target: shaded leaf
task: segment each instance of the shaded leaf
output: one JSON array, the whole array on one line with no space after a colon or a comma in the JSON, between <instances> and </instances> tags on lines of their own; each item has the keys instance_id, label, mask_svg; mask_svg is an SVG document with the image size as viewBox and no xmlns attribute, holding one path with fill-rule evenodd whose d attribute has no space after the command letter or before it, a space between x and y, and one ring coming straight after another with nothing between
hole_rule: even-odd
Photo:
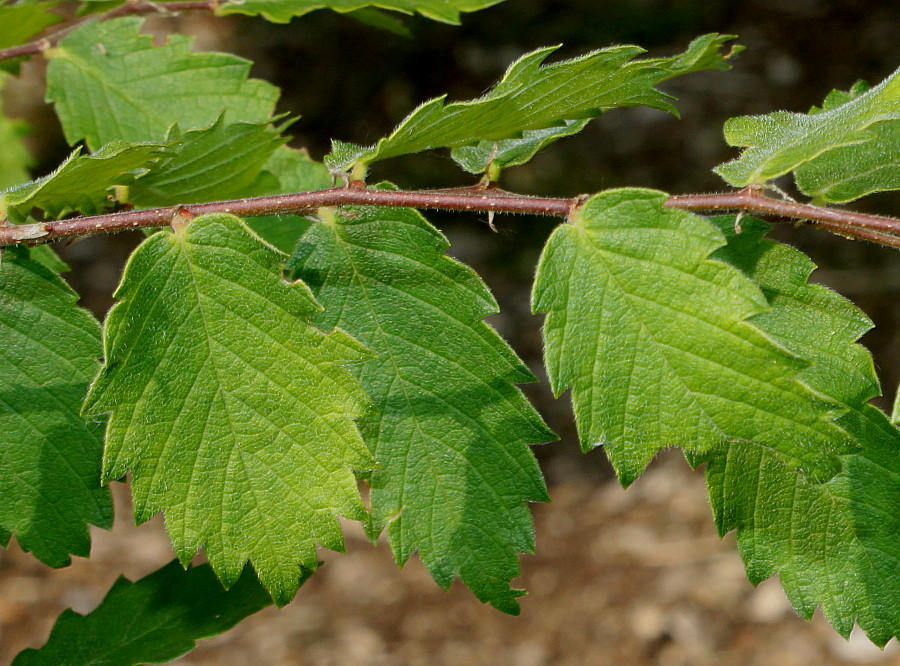
<instances>
[{"instance_id":1,"label":"shaded leaf","mask_svg":"<svg viewBox=\"0 0 900 666\"><path fill-rule=\"evenodd\" d=\"M179 560L187 563L202 544L213 569L227 587L234 582L249 559L278 605L290 601L301 579L301 568L316 569L316 544L340 550L344 541L335 515L359 519L365 517L352 469L370 469L373 462L353 423L367 401L362 389L342 366L368 357L363 347L341 330L326 335L308 325L307 318L320 308L306 286L299 282L288 284L279 277L284 256L254 237L238 218L223 213L199 217L177 231L153 234L132 255L105 325L106 362L85 403L85 413L111 412L107 432L103 474L108 481L133 470L134 517L140 524L162 510Z\"/></svg>"},{"instance_id":2,"label":"shaded leaf","mask_svg":"<svg viewBox=\"0 0 900 666\"><path fill-rule=\"evenodd\" d=\"M17 666L66 664L70 666L91 665L127 666L150 663L167 663L194 649L197 640L220 634L250 615L271 604L272 600L248 566L229 590L224 590L208 564L185 570L176 560L134 583L122 577L117 580L99 606L84 617L68 608L59 616L47 642L42 648L25 650L12 663Z\"/></svg>"},{"instance_id":3,"label":"shaded leaf","mask_svg":"<svg viewBox=\"0 0 900 666\"><path fill-rule=\"evenodd\" d=\"M726 141L733 146L745 148L740 157L715 168L715 172L735 187L760 184L812 162L824 154L828 162L823 165L827 173L835 164L845 167L847 174L862 175L850 160L857 151L839 152L828 155L830 151L849 146L872 143L874 150L884 158L891 158L883 151L884 131L889 135L888 144L893 144L900 129L900 69L879 85L836 106L809 114L778 112L757 116L745 116L728 119L724 128ZM879 128L879 124L886 124L891 129ZM823 194L823 200L832 200ZM871 164L864 169L872 170ZM814 178L809 173L805 178Z\"/></svg>"},{"instance_id":4,"label":"shaded leaf","mask_svg":"<svg viewBox=\"0 0 900 666\"><path fill-rule=\"evenodd\" d=\"M208 127L224 113L227 123L266 121L278 96L278 89L263 81L247 78L250 62L232 55L212 52L190 53L191 37L171 34L163 46L154 48L151 35L139 34L144 20L135 16L110 20L88 23L71 32L56 47L44 53L49 61L47 76L47 98L54 103L66 137L71 145L83 139L92 150L111 141L161 141L176 123L182 131ZM172 91L190 91L189 95L176 94Z\"/></svg>"},{"instance_id":5,"label":"shaded leaf","mask_svg":"<svg viewBox=\"0 0 900 666\"><path fill-rule=\"evenodd\" d=\"M643 105L677 114L677 110L668 101L669 97L652 87L667 78L693 70L725 67L725 57L720 53L723 43L733 37L711 34L696 39L684 54L670 58L633 59L644 50L636 46L616 46L592 52L575 59L548 64L541 63L559 47L547 47L527 54L511 65L504 76L489 93L476 100L448 103L441 97L424 103L407 116L392 134L368 149L342 144L325 163L335 169L364 168L372 162L404 154L445 147L453 148L483 141L496 141L521 137L524 131L559 127L568 121L597 117L611 108Z\"/></svg>"},{"instance_id":6,"label":"shaded leaf","mask_svg":"<svg viewBox=\"0 0 900 666\"><path fill-rule=\"evenodd\" d=\"M401 565L417 550L434 579L446 589L457 575L481 599L506 612L517 613L519 590L509 589L510 580L519 575L517 552L533 552L534 542L532 523L525 501L546 501L543 479L527 444L555 439L514 384L535 380L530 372L482 318L498 308L491 294L473 271L444 255L448 241L415 210L351 207L328 213L303 236L288 266L309 285L326 309L312 318L319 327L343 326L379 355L352 369L372 399L376 409L360 421L360 428L379 465L371 474L371 537L376 537L385 526L396 558Z\"/></svg>"},{"instance_id":7,"label":"shaded leaf","mask_svg":"<svg viewBox=\"0 0 900 666\"><path fill-rule=\"evenodd\" d=\"M12 222L24 223L34 208L43 210L47 218L59 218L73 212L90 215L104 212L116 204L108 195L113 186L131 184L140 171L165 154L165 145L157 143L145 143L133 144L117 141L106 145L92 155L81 155L79 147L52 173L42 178L7 190L0 195L0 219L7 216Z\"/></svg>"},{"instance_id":8,"label":"shaded leaf","mask_svg":"<svg viewBox=\"0 0 900 666\"><path fill-rule=\"evenodd\" d=\"M0 534L4 546L13 533L21 546L52 567L68 566L71 554L87 557L90 547L88 524L111 528L113 510L108 490L100 487L100 471L102 423L83 419L78 412L90 381L97 372L100 349L99 326L92 316L76 305L77 295L61 278L30 258L26 248L4 248L0 265L0 336L5 341L0 347Z\"/></svg>"},{"instance_id":9,"label":"shaded leaf","mask_svg":"<svg viewBox=\"0 0 900 666\"><path fill-rule=\"evenodd\" d=\"M725 242L721 233L703 218L685 211L663 208L666 194L650 190L628 189L603 192L588 200L570 224L560 225L548 241L540 261L533 296L534 312L548 312L544 327L546 364L555 395L571 386L576 419L584 450L603 444L623 484L631 482L659 450L676 445L692 452L706 452L734 438L779 452L790 463L820 481L831 477L839 467L835 454L848 450L848 436L832 422L840 413L840 405L816 395L796 379L808 364L774 343L746 319L769 307L761 291L737 270L708 256Z\"/></svg>"},{"instance_id":10,"label":"shaded leaf","mask_svg":"<svg viewBox=\"0 0 900 666\"><path fill-rule=\"evenodd\" d=\"M789 465L773 450L752 449L737 441L708 457L707 482L720 535L735 529L750 580L755 584L778 573L787 595L800 615L809 619L820 604L827 619L847 638L856 621L878 646L900 633L900 536L900 433L878 409L864 403L880 392L871 357L855 340L872 326L868 318L852 304L823 286L806 283L814 265L803 253L782 244L761 239L769 225L749 218L741 219L742 234L734 234L734 216L714 219L730 242L715 255L740 268L762 288L772 309L753 317L751 322L812 364L800 374L801 381L845 406L848 411L837 422L853 439L857 449L842 458L842 472L824 484L811 483Z\"/></svg>"},{"instance_id":11,"label":"shaded leaf","mask_svg":"<svg viewBox=\"0 0 900 666\"><path fill-rule=\"evenodd\" d=\"M13 120L7 117L0 110L0 145L3 149L0 153L0 191L22 183L30 179L28 168L32 165L33 160L21 140L21 136L28 130L23 122ZM0 92L2 89L2 80L0 80Z\"/></svg>"}]
</instances>

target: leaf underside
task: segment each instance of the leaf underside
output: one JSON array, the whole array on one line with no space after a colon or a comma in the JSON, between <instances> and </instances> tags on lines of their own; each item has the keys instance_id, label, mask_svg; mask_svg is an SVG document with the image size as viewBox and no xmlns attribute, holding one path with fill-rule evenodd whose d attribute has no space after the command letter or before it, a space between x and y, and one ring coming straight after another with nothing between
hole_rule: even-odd
<instances>
[{"instance_id":1,"label":"leaf underside","mask_svg":"<svg viewBox=\"0 0 900 666\"><path fill-rule=\"evenodd\" d=\"M115 140L92 155L81 155L77 148L54 172L38 180L20 185L0 194L0 218L7 216L12 222L24 223L35 208L42 209L47 218L58 218L74 212L86 215L100 214L115 205L108 194L112 186L131 184L140 171L167 152L164 145L159 143L141 143L131 144Z\"/></svg>"},{"instance_id":2,"label":"leaf underside","mask_svg":"<svg viewBox=\"0 0 900 666\"><path fill-rule=\"evenodd\" d=\"M107 481L132 471L135 519L140 524L162 510L177 556L186 564L202 544L213 569L227 587L236 580L249 559L261 580L279 605L291 600L301 578L301 568L316 569L316 544L342 550L343 540L336 515L362 519L365 515L352 470L371 469L372 460L352 420L361 414L367 402L362 389L343 367L369 356L362 346L341 330L325 335L305 322L320 307L302 282L286 283L279 277L284 256L252 235L239 219L222 213L197 218L176 232L157 232L132 254L105 325L105 364L84 405L85 413L110 413L102 473Z\"/></svg>"},{"instance_id":3,"label":"leaf underside","mask_svg":"<svg viewBox=\"0 0 900 666\"><path fill-rule=\"evenodd\" d=\"M560 226L548 241L539 264L533 298L533 311L548 313L544 324L545 358L553 390L557 395L570 386L581 443L586 450L602 444L623 483L631 483L658 451L675 445L694 453L709 451L733 439L777 452L787 461L819 481L832 477L840 468L836 455L849 449L849 437L833 423L842 406L812 392L796 378L808 364L769 338L746 320L768 307L764 296L755 284L733 268L708 256L725 242L721 233L704 219L689 212L664 208L666 194L649 190L628 189L603 192L587 201L572 223Z\"/></svg>"},{"instance_id":4,"label":"leaf underside","mask_svg":"<svg viewBox=\"0 0 900 666\"><path fill-rule=\"evenodd\" d=\"M87 524L111 528L113 510L108 490L100 487L102 423L83 419L78 412L89 383L97 373L100 350L99 325L88 313L76 306L77 295L56 275L30 258L25 248L5 248L0 263L0 351L0 537L4 546L14 533L21 547L52 567L68 566L71 554L87 556L91 545Z\"/></svg>"},{"instance_id":5,"label":"leaf underside","mask_svg":"<svg viewBox=\"0 0 900 666\"><path fill-rule=\"evenodd\" d=\"M334 170L346 170L355 165L366 166L374 161L435 148L451 148L523 137L525 131L564 127L566 122L593 118L612 108L642 105L678 114L668 96L652 87L669 78L695 70L727 68L726 59L720 52L724 43L733 37L711 34L696 39L683 54L669 58L633 59L644 51L638 46L616 46L592 52L578 58L550 64L541 63L559 47L548 47L528 53L511 65L502 79L483 98L447 104L443 97L430 100L411 112L390 135L368 149L343 143L326 160L326 164ZM528 149L517 147L512 163L521 164L540 147L567 134L563 131L554 137L546 136L535 148L533 136L524 136ZM473 170L477 167L468 155L465 168Z\"/></svg>"},{"instance_id":6,"label":"leaf underside","mask_svg":"<svg viewBox=\"0 0 900 666\"><path fill-rule=\"evenodd\" d=\"M272 600L248 566L227 592L207 564L185 570L176 560L164 567L134 583L120 576L97 608L83 616L69 609L59 616L47 642L42 648L25 650L13 661L14 666L69 665L84 664L118 666L167 663L192 650L198 640L224 632L248 616L271 604Z\"/></svg>"},{"instance_id":7,"label":"leaf underside","mask_svg":"<svg viewBox=\"0 0 900 666\"><path fill-rule=\"evenodd\" d=\"M841 458L842 471L827 483L815 484L796 472L775 452L734 443L708 457L707 482L719 533L737 530L738 544L754 584L777 573L797 613L809 620L818 604L831 624L847 638L856 621L879 647L900 634L900 538L900 432L881 411L865 402L880 391L870 355L854 341L872 325L866 316L850 303L824 287L805 282L814 265L802 253L779 243L761 239L768 226L746 217L740 222L744 233L735 235L733 216L715 220L730 240L716 255L741 269L761 286L772 309L754 317L752 323L813 364L800 375L803 382L844 405L848 411L836 422L852 437L857 449Z\"/></svg>"},{"instance_id":8,"label":"leaf underside","mask_svg":"<svg viewBox=\"0 0 900 666\"><path fill-rule=\"evenodd\" d=\"M794 170L807 170L800 182L804 192L816 196L823 202L848 201L866 193L867 172L892 183L891 187L881 186L877 189L890 189L897 186L899 179L896 154L891 154L889 147L896 144L900 126L900 69L877 86L823 109L816 109L810 114L775 112L764 115L736 117L727 121L724 128L726 141L733 146L745 148L740 157L715 168L715 172L735 187L758 185ZM873 150L863 164L853 161L862 153L854 147L865 145ZM829 194L829 188L846 184L847 190ZM873 169L881 165L887 170L881 174ZM872 164L871 160L884 162Z\"/></svg>"},{"instance_id":9,"label":"leaf underside","mask_svg":"<svg viewBox=\"0 0 900 666\"><path fill-rule=\"evenodd\" d=\"M329 213L304 234L288 266L309 285L326 309L312 318L319 327L342 326L376 352L377 357L353 368L376 407L360 421L361 432L379 463L371 476L371 536L375 538L385 525L397 561L402 564L417 550L436 582L447 588L457 575L479 598L504 611L517 614L519 590L510 589L508 582L519 574L517 552L533 552L533 528L526 502L548 499L541 474L527 444L555 439L514 384L534 380L530 372L482 318L498 309L491 293L472 270L445 256L447 240L415 210L350 207Z\"/></svg>"}]
</instances>

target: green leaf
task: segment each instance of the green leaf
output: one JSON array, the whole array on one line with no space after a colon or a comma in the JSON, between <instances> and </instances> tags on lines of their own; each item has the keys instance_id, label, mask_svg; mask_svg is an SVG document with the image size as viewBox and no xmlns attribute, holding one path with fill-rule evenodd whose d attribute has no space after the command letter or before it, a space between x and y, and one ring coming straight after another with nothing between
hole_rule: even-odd
<instances>
[{"instance_id":1,"label":"green leaf","mask_svg":"<svg viewBox=\"0 0 900 666\"><path fill-rule=\"evenodd\" d=\"M473 145L452 148L451 157L466 171L477 174L487 171L491 181L497 181L501 169L526 163L540 150L556 140L577 134L590 122L590 118L581 120L566 120L560 125L522 131L521 138L506 139L499 141L481 141ZM687 50L678 56L656 60L656 66L666 72L656 83L684 74L705 69L729 69L728 59L740 52L743 47L735 46L728 55L723 56L720 52L724 42L733 37L707 34L692 41Z\"/></svg>"},{"instance_id":2,"label":"green leaf","mask_svg":"<svg viewBox=\"0 0 900 666\"><path fill-rule=\"evenodd\" d=\"M176 560L164 567L134 583L120 576L97 608L83 616L69 609L60 614L47 642L42 648L25 650L12 662L16 666L95 665L124 666L167 663L194 649L197 640L220 634L273 602L248 566L228 592L221 586L208 564L184 570Z\"/></svg>"},{"instance_id":3,"label":"green leaf","mask_svg":"<svg viewBox=\"0 0 900 666\"><path fill-rule=\"evenodd\" d=\"M97 371L100 348L99 326L90 314L76 306L77 295L61 278L28 257L27 248L4 248L0 268L0 356L0 535L4 546L12 532L21 546L52 567L68 566L71 554L87 556L91 547L87 524L110 528L112 521L112 506L108 490L100 487L100 471L102 423L80 417L79 409L89 384Z\"/></svg>"},{"instance_id":4,"label":"green leaf","mask_svg":"<svg viewBox=\"0 0 900 666\"><path fill-rule=\"evenodd\" d=\"M488 172L491 180L496 181L502 168L521 165L531 160L538 151L559 139L579 133L589 123L590 119L565 121L562 126L523 131L521 138L507 139L499 141L481 141L473 145L456 147L451 150L451 156L456 163L470 173L476 174Z\"/></svg>"},{"instance_id":5,"label":"green leaf","mask_svg":"<svg viewBox=\"0 0 900 666\"><path fill-rule=\"evenodd\" d=\"M734 215L711 218L711 222L719 228L728 243L712 256L736 267L759 286L771 308L754 316L751 321L753 325L764 331L792 353L811 364L799 374L799 379L819 392L842 403L848 409L859 407L881 392L871 355L855 341L874 326L871 320L851 302L824 286L808 283L807 279L816 266L806 255L787 245L764 239L771 226L750 216L740 219L740 234L735 229Z\"/></svg>"},{"instance_id":6,"label":"green leaf","mask_svg":"<svg viewBox=\"0 0 900 666\"><path fill-rule=\"evenodd\" d=\"M263 167L265 171L277 178L279 185L276 189L265 194L283 194L324 189L332 186L332 178L323 164L310 158L305 149L293 149L282 145L272 154ZM290 254L300 236L312 223L308 218L296 215L278 215L250 218L246 220L249 227L268 242L283 252Z\"/></svg>"},{"instance_id":7,"label":"green leaf","mask_svg":"<svg viewBox=\"0 0 900 666\"><path fill-rule=\"evenodd\" d=\"M344 13L358 10L368 7L375 7L410 14L417 12L430 19L458 25L461 12L472 12L497 4L503 0L266 0L226 0L216 11L222 15L234 14L261 15L271 22L286 23L295 17L301 16L312 11L325 8Z\"/></svg>"},{"instance_id":8,"label":"green leaf","mask_svg":"<svg viewBox=\"0 0 900 666\"><path fill-rule=\"evenodd\" d=\"M210 127L181 133L177 126L172 128L167 138L171 153L158 162L150 172L138 180L130 189L131 200L140 207L160 207L177 204L197 203L261 195L277 187L274 177L262 168L278 147L287 141L270 122L225 124L221 116Z\"/></svg>"},{"instance_id":9,"label":"green leaf","mask_svg":"<svg viewBox=\"0 0 900 666\"><path fill-rule=\"evenodd\" d=\"M832 166L845 166L851 176L865 178L863 169L857 169L850 160L857 152L828 154L836 149L863 144L875 149L884 159L891 156L884 150L895 142L900 122L900 69L881 84L837 106L807 114L779 112L758 116L746 116L729 119L725 124L725 137L729 145L745 148L740 157L715 168L715 172L735 187L758 185L812 162L824 154L826 162L821 165L827 175ZM831 179L840 177L806 173L804 182L813 188L823 187L822 200L831 200L825 192ZM856 189L852 185L850 198L855 198ZM885 147L885 132L889 138ZM838 199L848 195L839 193ZM863 168L872 170L871 164ZM888 164L889 173L894 173ZM885 123L888 128L878 126Z\"/></svg>"},{"instance_id":10,"label":"green leaf","mask_svg":"<svg viewBox=\"0 0 900 666\"><path fill-rule=\"evenodd\" d=\"M10 4L6 2L0 3L0 48L4 48L21 45L37 35L46 28L63 20L63 16L50 12L59 2L37 2L21 1L14 4Z\"/></svg>"},{"instance_id":11,"label":"green leaf","mask_svg":"<svg viewBox=\"0 0 900 666\"><path fill-rule=\"evenodd\" d=\"M900 504L900 433L878 409L868 405L850 412L840 423L864 446L859 452L843 457L843 471L826 483L816 484L804 479L775 453L733 442L725 452L712 457L707 468L707 481L720 535L736 528L739 546L751 581L756 584L777 573L796 611L808 620L819 603L828 621L847 638L856 620L873 642L882 647L890 638L900 636L900 522L897 509Z\"/></svg>"},{"instance_id":12,"label":"green leaf","mask_svg":"<svg viewBox=\"0 0 900 666\"><path fill-rule=\"evenodd\" d=\"M533 528L526 501L547 501L543 479L527 444L555 439L514 384L534 380L530 372L482 318L498 309L491 293L472 270L445 256L447 240L415 210L351 207L329 212L302 237L288 267L308 283L326 309L312 319L319 327L343 326L379 355L353 369L377 408L360 421L361 430L379 465L371 475L371 536L375 538L385 525L397 561L402 564L417 550L434 579L446 589L457 575L481 599L506 612L517 613L519 590L510 589L508 581L519 575L517 552L533 552Z\"/></svg>"},{"instance_id":13,"label":"green leaf","mask_svg":"<svg viewBox=\"0 0 900 666\"><path fill-rule=\"evenodd\" d=\"M570 121L594 118L612 108L644 105L677 114L677 110L668 102L669 97L652 87L673 76L700 69L727 67L724 56L720 54L723 43L733 37L710 34L694 40L685 53L675 57L634 60L644 50L636 46L616 46L592 52L575 59L546 65L541 63L559 47L547 47L527 54L511 65L502 79L491 91L479 99L446 104L443 97L426 102L407 116L392 134L366 150L346 144L325 163L336 169L364 168L372 162L400 155L444 147L454 148L484 141L496 141L521 137L524 131L557 128Z\"/></svg>"},{"instance_id":14,"label":"green leaf","mask_svg":"<svg viewBox=\"0 0 900 666\"><path fill-rule=\"evenodd\" d=\"M900 390L898 390L895 399L891 420L892 423L896 425L900 425Z\"/></svg>"},{"instance_id":15,"label":"green leaf","mask_svg":"<svg viewBox=\"0 0 900 666\"><path fill-rule=\"evenodd\" d=\"M45 2L21 1L14 4L0 1L0 49L24 44L48 27L62 21L63 17L50 11L58 2ZM11 61L0 62L0 71L6 71L14 74L18 74L18 66L21 59L15 59Z\"/></svg>"},{"instance_id":16,"label":"green leaf","mask_svg":"<svg viewBox=\"0 0 900 666\"><path fill-rule=\"evenodd\" d=\"M780 243L761 239L769 226L751 218L741 219L742 234L734 232L734 216L714 219L730 242L715 255L734 265L759 284L772 308L751 318L752 323L812 365L800 374L801 381L823 394L844 404L848 412L836 422L852 437L858 449L842 458L842 471L825 484L810 483L772 450L752 449L737 441L708 457L707 481L719 533L737 530L738 543L753 584L779 573L787 594L800 615L809 619L818 603L837 630L847 637L856 620L878 646L900 633L900 520L896 509L900 504L900 432L888 422L884 414L864 402L880 392L870 355L854 341L872 326L868 318L848 301L824 287L806 282L815 265L803 254Z\"/></svg>"},{"instance_id":17,"label":"green leaf","mask_svg":"<svg viewBox=\"0 0 900 666\"><path fill-rule=\"evenodd\" d=\"M602 192L587 201L570 224L560 225L547 243L539 264L533 298L534 312L548 312L544 327L546 361L553 391L558 395L570 385L582 446L586 450L603 444L623 484L631 483L659 450L676 445L690 452L706 452L732 439L742 439L752 446L772 449L817 480L829 479L838 469L836 455L849 449L848 436L832 422L841 412L838 404L815 394L796 379L807 364L772 341L746 319L767 309L766 299L753 282L731 267L708 256L725 242L721 233L706 220L689 212L664 207L667 194L650 190L627 189Z\"/></svg>"},{"instance_id":18,"label":"green leaf","mask_svg":"<svg viewBox=\"0 0 900 666\"><path fill-rule=\"evenodd\" d=\"M47 76L47 98L54 103L68 142L73 143L83 140L93 149L110 141L161 141L176 123L182 131L208 127L224 112L227 123L266 121L278 96L278 89L263 81L247 78L251 62L229 54L189 52L192 38L182 35L171 35L164 46L154 47L151 35L140 34L143 18L124 17L118 19L88 23L70 33L58 46L45 52L49 62ZM182 90L190 90L190 95L173 94Z\"/></svg>"},{"instance_id":19,"label":"green leaf","mask_svg":"<svg viewBox=\"0 0 900 666\"><path fill-rule=\"evenodd\" d=\"M253 236L238 218L220 213L198 217L185 227L152 235L132 254L105 325L105 364L84 405L85 413L110 412L102 476L110 481L132 470L135 518L140 524L162 510L178 558L186 564L202 544L212 567L227 587L236 581L247 559L251 561L261 580L279 605L289 602L301 580L301 568L316 569L316 544L340 550L344 543L336 514L361 520L365 515L352 470L371 469L372 460L352 420L361 414L367 400L363 391L343 366L368 357L364 348L340 329L326 335L308 325L307 318L320 308L306 286L299 282L288 284L279 277L284 256Z\"/></svg>"},{"instance_id":20,"label":"green leaf","mask_svg":"<svg viewBox=\"0 0 900 666\"><path fill-rule=\"evenodd\" d=\"M28 129L23 122L11 120L0 111L0 145L4 146L0 154L0 191L27 181L30 177L28 169L32 164L32 158L22 142L21 137ZM0 91L2 91L2 80L0 80Z\"/></svg>"},{"instance_id":21,"label":"green leaf","mask_svg":"<svg viewBox=\"0 0 900 666\"><path fill-rule=\"evenodd\" d=\"M157 143L146 143L132 144L117 141L104 146L93 155L80 155L81 149L77 147L63 164L50 174L42 178L10 189L0 194L0 218L7 217L17 223L25 222L34 208L40 208L48 218L59 218L73 212L90 215L103 212L116 204L108 195L112 186L132 183L138 174L166 152L165 145Z\"/></svg>"},{"instance_id":22,"label":"green leaf","mask_svg":"<svg viewBox=\"0 0 900 666\"><path fill-rule=\"evenodd\" d=\"M804 194L813 197L814 203L845 203L875 192L895 190L900 188L900 120L876 124L870 131L872 139L864 143L832 149L796 169L795 176L798 187ZM833 91L827 96L822 110L830 110L847 103L870 88L864 82L857 82L849 92ZM813 107L811 114L821 111Z\"/></svg>"}]
</instances>

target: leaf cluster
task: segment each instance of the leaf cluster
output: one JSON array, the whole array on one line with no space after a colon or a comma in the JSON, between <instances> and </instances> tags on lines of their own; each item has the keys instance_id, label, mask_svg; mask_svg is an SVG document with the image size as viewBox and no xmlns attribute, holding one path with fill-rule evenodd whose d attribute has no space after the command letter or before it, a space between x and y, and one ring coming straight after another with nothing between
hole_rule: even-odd
<instances>
[{"instance_id":1,"label":"leaf cluster","mask_svg":"<svg viewBox=\"0 0 900 666\"><path fill-rule=\"evenodd\" d=\"M175 562L134 584L121 579L88 617L64 612L44 649L22 653L16 663L138 663L170 660L271 602L283 606L318 566L317 547L344 549L339 517L361 521L374 542L383 532L400 566L416 553L442 588L459 578L480 600L518 614L519 554L535 550L529 503L550 499L531 446L557 439L517 386L536 377L484 318L499 307L475 271L448 256L448 240L415 209L349 205L296 215L241 219L222 210L192 219L174 208L170 227L151 233L131 256L102 329L58 274L67 267L46 248L6 247L0 265L0 324L5 342L0 380L0 543L12 539L53 567L89 553L88 525L110 528L113 513L106 484L129 475L137 523L163 512L176 556L185 567L202 547L210 565L185 570ZM627 187L587 196L547 241L537 267L531 309L544 314L545 368L556 395L570 389L582 448L603 446L624 486L635 480L659 451L675 445L704 470L719 533L734 531L752 583L778 574L797 612L808 618L818 604L844 636L858 623L878 646L900 635L899 430L868 401L881 392L871 358L856 341L872 324L853 304L807 280L814 265L796 250L764 238L768 225L756 219L706 216L668 207L665 192ZM82 23L47 50L47 92L74 152L54 173L29 182L16 125L0 116L0 139L11 146L0 161L0 217L6 226L133 207L139 209L322 189L336 176L361 178L377 160L442 148L466 171L484 175L483 186L614 108L641 106L678 114L660 83L695 71L727 69L740 46L725 50L729 35L705 34L673 57L642 58L639 46L611 46L568 61L547 62L556 46L522 55L490 91L474 101L428 100L369 148L338 141L322 163L287 145L290 121L273 113L279 90L249 75L250 62L228 54L195 52L181 34L156 44L135 15ZM729 120L724 137L743 154L715 169L730 185L759 187L792 172L801 191L818 202L845 202L899 187L900 83L897 72L882 83L834 92L808 114L777 113ZM48 2L0 3L0 47L29 39L55 20ZM322 6L349 13L372 8L364 2L245 1L216 9L284 22ZM416 0L374 5L449 22L494 2Z\"/></svg>"}]
</instances>

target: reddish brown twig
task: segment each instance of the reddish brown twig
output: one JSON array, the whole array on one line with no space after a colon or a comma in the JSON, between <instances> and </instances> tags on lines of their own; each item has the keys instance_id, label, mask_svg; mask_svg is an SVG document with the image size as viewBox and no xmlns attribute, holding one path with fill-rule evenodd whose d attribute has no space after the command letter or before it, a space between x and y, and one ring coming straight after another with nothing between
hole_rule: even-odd
<instances>
[{"instance_id":1,"label":"reddish brown twig","mask_svg":"<svg viewBox=\"0 0 900 666\"><path fill-rule=\"evenodd\" d=\"M136 210L24 225L0 225L0 246L21 243L35 245L70 238L139 228L166 226L180 210L193 216L216 212L225 212L244 217L277 214L305 214L318 208L350 204L501 213L520 213L566 217L584 201L584 197L566 198L535 197L494 189L468 189L397 191L369 189L357 182L350 186L308 192L143 210ZM796 220L816 225L843 236L900 248L900 220L839 209L800 204L773 199L759 193L746 190L732 193L671 196L665 206L687 210L718 211L743 211L769 217Z\"/></svg>"}]
</instances>

